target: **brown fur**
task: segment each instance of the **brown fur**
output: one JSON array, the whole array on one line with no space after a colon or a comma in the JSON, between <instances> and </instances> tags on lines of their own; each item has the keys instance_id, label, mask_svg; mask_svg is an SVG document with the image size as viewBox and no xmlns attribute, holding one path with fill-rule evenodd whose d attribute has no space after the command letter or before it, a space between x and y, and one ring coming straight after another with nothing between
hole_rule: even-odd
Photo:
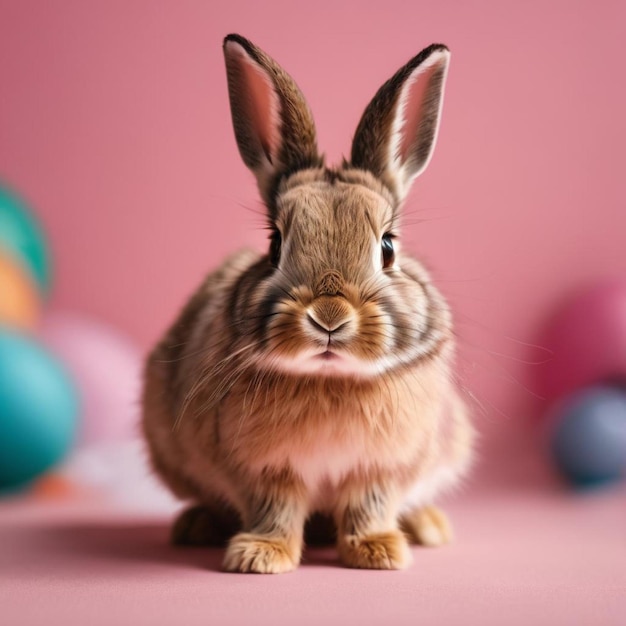
<instances>
[{"instance_id":1,"label":"brown fur","mask_svg":"<svg viewBox=\"0 0 626 626\"><path fill-rule=\"evenodd\" d=\"M273 176L263 177L263 183L260 187L263 198L269 202L276 176L288 170L293 170L320 165L322 160L318 154L315 129L312 115L304 97L294 81L277 63L256 46L244 38L237 35L229 35L224 42L230 102L233 115L234 129L243 161L251 169L258 172L262 167L262 157L268 158L272 165L277 166ZM257 67L264 73L278 98L278 113L282 130L280 145L274 146L268 145L265 137L258 137L250 123L250 118L254 116L253 97L243 77L244 68L235 56L228 54L227 47L230 42L241 45Z\"/></svg>"},{"instance_id":2,"label":"brown fur","mask_svg":"<svg viewBox=\"0 0 626 626\"><path fill-rule=\"evenodd\" d=\"M180 516L172 532L175 543L228 543L223 567L228 570L273 574L296 568L302 552L306 519L319 538L335 537L342 562L353 568L402 568L410 562L407 540L433 545L449 540L449 525L430 502L442 488L457 481L469 464L473 435L464 406L454 386L450 368L454 345L450 312L423 267L396 247L394 263L383 268L380 250L382 235L397 231L398 200L392 188L374 172L347 164L333 171L310 161L309 116L294 83L269 57L241 37L230 36L225 47L235 128L242 156L254 172L268 204L271 223L283 242L277 268L268 256L248 251L235 254L205 280L147 360L143 402L143 424L154 468L175 494L196 504ZM248 84L250 67L263 73L281 107L289 101L289 117L265 118L258 97ZM300 137L304 143L304 162L293 156ZM280 158L266 160L277 136ZM428 136L420 139L414 150L430 150ZM244 103L238 93L253 99Z\"/></svg>"},{"instance_id":3,"label":"brown fur","mask_svg":"<svg viewBox=\"0 0 626 626\"><path fill-rule=\"evenodd\" d=\"M450 543L453 539L453 531L450 523L445 513L437 508L432 506L422 508L410 511L400 518L400 526L410 542L430 547L436 547Z\"/></svg>"}]
</instances>

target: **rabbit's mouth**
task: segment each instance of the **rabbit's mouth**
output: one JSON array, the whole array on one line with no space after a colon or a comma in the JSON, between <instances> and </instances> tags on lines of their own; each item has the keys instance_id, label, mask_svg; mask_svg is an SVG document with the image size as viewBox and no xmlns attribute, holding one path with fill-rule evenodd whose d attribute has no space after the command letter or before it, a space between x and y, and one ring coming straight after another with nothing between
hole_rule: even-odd
<instances>
[{"instance_id":1,"label":"rabbit's mouth","mask_svg":"<svg viewBox=\"0 0 626 626\"><path fill-rule=\"evenodd\" d=\"M318 354L316 358L323 361L329 361L338 359L342 358L338 354L328 349L327 350L319 354Z\"/></svg>"},{"instance_id":2,"label":"rabbit's mouth","mask_svg":"<svg viewBox=\"0 0 626 626\"><path fill-rule=\"evenodd\" d=\"M294 357L273 358L271 362L272 367L277 367L287 373L294 375L313 375L337 377L346 376L368 377L380 372L378 368L363 362L342 350L337 350L333 345L329 345L324 349L310 349Z\"/></svg>"}]
</instances>

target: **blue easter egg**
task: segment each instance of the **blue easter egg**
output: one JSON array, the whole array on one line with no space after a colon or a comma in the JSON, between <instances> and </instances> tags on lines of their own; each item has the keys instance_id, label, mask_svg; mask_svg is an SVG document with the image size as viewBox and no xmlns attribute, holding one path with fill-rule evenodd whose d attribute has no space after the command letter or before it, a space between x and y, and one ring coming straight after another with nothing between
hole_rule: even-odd
<instances>
[{"instance_id":1,"label":"blue easter egg","mask_svg":"<svg viewBox=\"0 0 626 626\"><path fill-rule=\"evenodd\" d=\"M567 398L558 411L559 419L551 439L551 450L557 465L563 474L577 486L592 486L614 481L626 475L626 390L617 387L597 386L580 391Z\"/></svg>"},{"instance_id":2,"label":"blue easter egg","mask_svg":"<svg viewBox=\"0 0 626 626\"><path fill-rule=\"evenodd\" d=\"M0 326L0 491L13 490L28 483L62 459L73 443L77 424L78 408L77 394L71 379L58 361L32 338Z\"/></svg>"}]
</instances>

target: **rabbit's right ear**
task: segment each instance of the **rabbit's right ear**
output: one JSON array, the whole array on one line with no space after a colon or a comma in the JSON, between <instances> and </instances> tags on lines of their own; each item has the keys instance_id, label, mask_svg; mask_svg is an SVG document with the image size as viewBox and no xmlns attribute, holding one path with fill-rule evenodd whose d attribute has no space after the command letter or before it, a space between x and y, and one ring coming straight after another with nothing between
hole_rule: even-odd
<instances>
[{"instance_id":1,"label":"rabbit's right ear","mask_svg":"<svg viewBox=\"0 0 626 626\"><path fill-rule=\"evenodd\" d=\"M300 90L293 79L272 59L248 40L232 33L225 38L223 45L226 65L232 119L239 151L244 162L254 173L262 196L266 203L270 203L273 187L280 176L301 169L321 165L321 160L317 148L315 128L311 112Z\"/></svg>"},{"instance_id":2,"label":"rabbit's right ear","mask_svg":"<svg viewBox=\"0 0 626 626\"><path fill-rule=\"evenodd\" d=\"M380 88L366 109L361 119L353 140L351 162L353 166L370 171L385 183L400 202L405 198L412 182L427 167L435 145L442 105L445 82L450 55L447 47L441 44L433 44L414 57Z\"/></svg>"}]
</instances>

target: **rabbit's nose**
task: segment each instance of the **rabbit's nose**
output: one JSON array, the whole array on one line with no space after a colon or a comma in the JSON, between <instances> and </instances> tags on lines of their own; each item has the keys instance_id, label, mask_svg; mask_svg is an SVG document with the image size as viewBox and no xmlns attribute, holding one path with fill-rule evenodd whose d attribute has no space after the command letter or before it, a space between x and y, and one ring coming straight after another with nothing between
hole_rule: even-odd
<instances>
[{"instance_id":1,"label":"rabbit's nose","mask_svg":"<svg viewBox=\"0 0 626 626\"><path fill-rule=\"evenodd\" d=\"M344 287L344 280L341 274L335 270L331 270L324 273L318 281L315 288L315 295L319 296L330 295L328 296L342 295L342 291Z\"/></svg>"},{"instance_id":2,"label":"rabbit's nose","mask_svg":"<svg viewBox=\"0 0 626 626\"><path fill-rule=\"evenodd\" d=\"M310 325L318 331L326 335L348 330L354 320L355 316L353 307L343 298L334 296L321 296L314 301L312 305L307 308L307 319Z\"/></svg>"}]
</instances>

